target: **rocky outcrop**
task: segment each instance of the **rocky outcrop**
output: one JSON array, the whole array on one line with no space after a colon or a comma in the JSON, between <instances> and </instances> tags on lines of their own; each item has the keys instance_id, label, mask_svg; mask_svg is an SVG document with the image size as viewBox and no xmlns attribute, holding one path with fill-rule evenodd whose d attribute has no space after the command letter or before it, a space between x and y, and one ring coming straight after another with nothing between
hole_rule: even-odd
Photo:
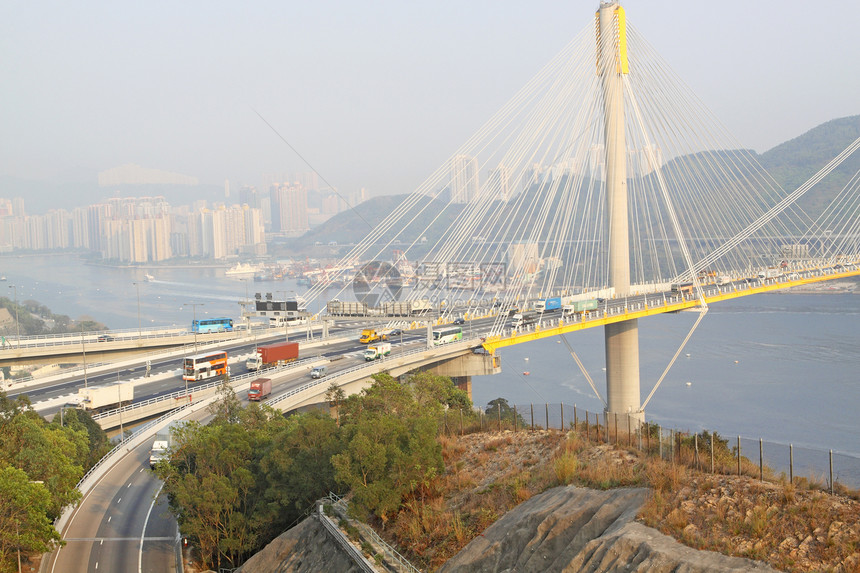
<instances>
[{"instance_id":1,"label":"rocky outcrop","mask_svg":"<svg viewBox=\"0 0 860 573\"><path fill-rule=\"evenodd\" d=\"M637 512L646 499L648 490L640 488L599 491L573 487L558 487L537 495L510 511L476 538L441 568L439 572L531 572L572 571L597 573L621 571L680 572L776 571L764 564L711 552L694 550L655 530L634 521Z\"/></svg>"},{"instance_id":2,"label":"rocky outcrop","mask_svg":"<svg viewBox=\"0 0 860 573\"><path fill-rule=\"evenodd\" d=\"M242 565L235 573L317 573L321 571L358 573L362 570L354 563L350 557L331 536L316 517L309 517L296 526L279 536Z\"/></svg>"}]
</instances>

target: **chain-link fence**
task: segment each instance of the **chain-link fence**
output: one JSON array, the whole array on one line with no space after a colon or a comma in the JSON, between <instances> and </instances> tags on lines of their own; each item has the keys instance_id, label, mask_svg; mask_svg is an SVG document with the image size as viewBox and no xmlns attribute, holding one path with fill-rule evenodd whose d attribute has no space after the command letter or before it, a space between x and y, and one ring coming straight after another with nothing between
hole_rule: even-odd
<instances>
[{"instance_id":1,"label":"chain-link fence","mask_svg":"<svg viewBox=\"0 0 860 573\"><path fill-rule=\"evenodd\" d=\"M696 433L661 427L653 423L644 423L632 415L608 415L604 412L593 412L568 404L543 404L509 405L505 400L497 400L472 412L447 410L440 431L450 435L480 431L576 430L588 441L613 444L636 449L649 455L655 455L705 471L728 474L741 474L771 481L785 480L796 484L838 492L860 489L860 456L827 450L740 436L725 436L706 430Z\"/></svg>"}]
</instances>

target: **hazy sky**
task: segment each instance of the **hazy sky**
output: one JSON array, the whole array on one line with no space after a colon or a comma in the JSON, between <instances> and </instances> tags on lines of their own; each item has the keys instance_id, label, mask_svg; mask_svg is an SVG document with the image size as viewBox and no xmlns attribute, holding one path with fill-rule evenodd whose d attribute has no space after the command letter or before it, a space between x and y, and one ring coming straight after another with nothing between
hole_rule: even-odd
<instances>
[{"instance_id":1,"label":"hazy sky","mask_svg":"<svg viewBox=\"0 0 860 573\"><path fill-rule=\"evenodd\" d=\"M354 2L280 0L269 2L65 2L4 0L0 28L0 175L48 181L96 181L96 172L128 163L195 176L203 183L260 184L263 174L306 169L297 157L253 112L257 110L332 184L345 193L365 186L372 195L410 192L585 26L591 26L598 2L531 0L527 2L447 0L429 2L379 1ZM860 48L857 44L858 2L765 1L756 3L733 0L681 2L633 0L623 2L629 21L652 44L744 146L762 152L825 121L860 113Z\"/></svg>"}]
</instances>

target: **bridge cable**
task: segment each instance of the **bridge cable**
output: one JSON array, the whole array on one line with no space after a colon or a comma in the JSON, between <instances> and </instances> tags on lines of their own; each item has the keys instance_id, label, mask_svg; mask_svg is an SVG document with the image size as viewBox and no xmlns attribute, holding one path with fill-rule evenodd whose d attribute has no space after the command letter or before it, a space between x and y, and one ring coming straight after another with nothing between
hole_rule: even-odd
<instances>
[{"instance_id":1,"label":"bridge cable","mask_svg":"<svg viewBox=\"0 0 860 573\"><path fill-rule=\"evenodd\" d=\"M672 358L664 371L640 408L640 411L643 411L654 394L668 373L696 329L708 311L708 307L702 307L698 317L689 332Z\"/></svg>"},{"instance_id":2,"label":"bridge cable","mask_svg":"<svg viewBox=\"0 0 860 573\"><path fill-rule=\"evenodd\" d=\"M585 368L583 364L563 334L558 335L567 347L571 355L574 359L597 397L602 403L605 408L608 404L599 393L592 379Z\"/></svg>"},{"instance_id":3,"label":"bridge cable","mask_svg":"<svg viewBox=\"0 0 860 573\"><path fill-rule=\"evenodd\" d=\"M662 167L658 165L654 156L653 147L644 126L636 97L626 78L622 77L623 87L626 91L644 140L646 152L650 163L655 166L654 173L657 179L659 189L662 195L673 227L676 234L677 240L692 277L693 285L697 292L700 304L705 310L707 305L702 287L698 279L690 253L672 202L668 192L667 186L662 174Z\"/></svg>"}]
</instances>

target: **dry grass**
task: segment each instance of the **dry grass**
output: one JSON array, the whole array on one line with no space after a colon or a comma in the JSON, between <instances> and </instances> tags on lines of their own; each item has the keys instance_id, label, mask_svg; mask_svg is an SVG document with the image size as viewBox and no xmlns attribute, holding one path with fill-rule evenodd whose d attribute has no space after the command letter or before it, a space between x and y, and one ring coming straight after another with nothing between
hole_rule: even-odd
<instances>
[{"instance_id":1,"label":"dry grass","mask_svg":"<svg viewBox=\"0 0 860 573\"><path fill-rule=\"evenodd\" d=\"M490 432L440 438L447 471L423 491L424 499L411 499L383 533L396 545L407 550L408 557L423 570L435 570L510 509L546 489L560 485L576 485L601 489L639 485L651 487L652 494L640 513L640 519L692 547L763 560L777 568L789 571L811 571L828 570L860 573L860 505L842 496L825 495L816 481L796 479L795 484L758 482L758 466L743 462L741 478L732 459L716 460L729 475L710 475L689 467L681 461L709 469L710 459L705 464L701 456L676 455L672 463L617 446L591 443L576 432L542 431Z\"/></svg>"}]
</instances>

